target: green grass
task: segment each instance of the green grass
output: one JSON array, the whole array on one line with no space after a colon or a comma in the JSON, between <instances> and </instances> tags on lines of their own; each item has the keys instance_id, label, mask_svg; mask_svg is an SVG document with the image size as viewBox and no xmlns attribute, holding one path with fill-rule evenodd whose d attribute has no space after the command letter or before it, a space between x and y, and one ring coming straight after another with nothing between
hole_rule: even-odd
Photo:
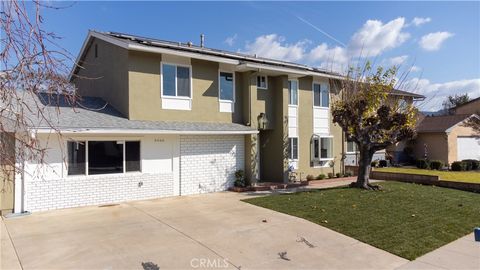
<instances>
[{"instance_id":1,"label":"green grass","mask_svg":"<svg viewBox=\"0 0 480 270\"><path fill-rule=\"evenodd\" d=\"M480 183L480 172L476 171L466 171L462 172L450 171L442 171L422 169L412 168L402 168L391 167L387 168L377 168L374 170L389 172L407 173L414 174L434 175L439 176L440 180L451 181L463 182L472 183Z\"/></svg>"},{"instance_id":2,"label":"green grass","mask_svg":"<svg viewBox=\"0 0 480 270\"><path fill-rule=\"evenodd\" d=\"M321 190L315 190L291 194L275 195L243 200L252 204L302 218L321 225L407 259L413 259L472 232L474 227L480 226L480 198L479 194L443 188L406 183L392 182L381 183L383 191L368 191L346 187Z\"/></svg>"}]
</instances>

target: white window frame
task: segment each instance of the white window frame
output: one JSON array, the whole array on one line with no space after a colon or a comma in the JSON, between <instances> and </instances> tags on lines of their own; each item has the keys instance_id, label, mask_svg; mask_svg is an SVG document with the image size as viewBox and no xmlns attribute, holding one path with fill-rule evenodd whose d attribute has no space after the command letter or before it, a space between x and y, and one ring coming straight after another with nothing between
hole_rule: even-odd
<instances>
[{"instance_id":1,"label":"white window frame","mask_svg":"<svg viewBox=\"0 0 480 270\"><path fill-rule=\"evenodd\" d=\"M257 89L262 89L267 90L268 88L268 76L266 75L257 75L257 79L256 86L257 84ZM258 83L258 78L260 78L263 77L265 78L265 87L259 86Z\"/></svg>"},{"instance_id":2,"label":"white window frame","mask_svg":"<svg viewBox=\"0 0 480 270\"><path fill-rule=\"evenodd\" d=\"M288 158L291 161L298 161L299 159L299 152L300 154L299 147L299 138L297 137L288 137L289 148L290 150ZM297 139L297 158L295 159L290 158L290 156L294 156L292 155L293 151L292 153L293 148L290 142L290 139Z\"/></svg>"},{"instance_id":3,"label":"white window frame","mask_svg":"<svg viewBox=\"0 0 480 270\"><path fill-rule=\"evenodd\" d=\"M296 96L297 104L290 104L291 97L290 96L290 92L291 94L290 88L286 89L288 90L288 106L294 107L298 107L299 101L299 81L296 79L288 79L288 81L295 81L297 85Z\"/></svg>"},{"instance_id":4,"label":"white window frame","mask_svg":"<svg viewBox=\"0 0 480 270\"><path fill-rule=\"evenodd\" d=\"M109 139L103 138L101 139L92 139L88 140L84 139L72 140L67 140L65 150L66 148L68 152L68 142L85 142L85 174L81 174L71 175L68 174L68 159L66 165L66 173L67 177L84 177L89 176L93 177L98 176L110 176L130 174L136 174L143 173L142 150L142 141L139 139L131 139L123 140ZM123 173L115 173L99 174L89 175L88 169L89 167L89 158L88 156L89 152L88 147L90 141L112 141L121 142L123 146L122 148L123 154ZM140 155L139 159L140 163L140 171L134 171L126 172L126 142L139 142L140 146L139 151L140 151Z\"/></svg>"},{"instance_id":5,"label":"white window frame","mask_svg":"<svg viewBox=\"0 0 480 270\"><path fill-rule=\"evenodd\" d=\"M181 64L168 62L161 61L160 66L160 80L161 98L175 99L190 100L194 97L192 97L193 89L192 70L192 66L190 65ZM175 96L165 95L164 96L163 89L163 67L164 63L166 65L170 65L175 66ZM190 88L189 97L179 96L178 95L177 74L177 67L181 67L188 68L189 70L189 74Z\"/></svg>"},{"instance_id":6,"label":"white window frame","mask_svg":"<svg viewBox=\"0 0 480 270\"><path fill-rule=\"evenodd\" d=\"M222 69L218 69L218 92L219 108L220 112L234 113L235 108L236 92L236 88L235 86L236 82L235 71ZM221 88L221 73L231 73L233 78L233 96L232 94L233 100L227 100L221 99L221 94L220 96ZM225 105L230 104L231 108L231 110L223 110L222 108L222 104Z\"/></svg>"},{"instance_id":7,"label":"white window frame","mask_svg":"<svg viewBox=\"0 0 480 270\"><path fill-rule=\"evenodd\" d=\"M330 99L331 101L330 92L330 87L328 83L316 81L313 81L312 84L312 104L314 108L329 108L330 106ZM327 107L322 106L322 90L321 92L322 85L327 85L328 92L329 106ZM320 85L320 106L316 106L315 103L315 93L314 86L317 85L315 84Z\"/></svg>"},{"instance_id":8,"label":"white window frame","mask_svg":"<svg viewBox=\"0 0 480 270\"><path fill-rule=\"evenodd\" d=\"M334 144L333 146L334 141L333 140L334 136L330 135L320 135L319 138L319 160L322 161L329 161L334 160ZM332 148L331 151L332 157L330 158L321 158L321 139L323 138L329 138L333 141L331 141L332 145L331 144Z\"/></svg>"}]
</instances>

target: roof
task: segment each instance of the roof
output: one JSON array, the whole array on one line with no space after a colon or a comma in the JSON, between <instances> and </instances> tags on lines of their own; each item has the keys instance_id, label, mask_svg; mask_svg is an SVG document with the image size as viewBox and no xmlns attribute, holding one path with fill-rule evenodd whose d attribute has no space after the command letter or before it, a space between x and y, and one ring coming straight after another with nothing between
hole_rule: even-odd
<instances>
[{"instance_id":1,"label":"roof","mask_svg":"<svg viewBox=\"0 0 480 270\"><path fill-rule=\"evenodd\" d=\"M473 115L467 114L463 114L461 115L456 115L434 116L428 116L423 118L417 127L417 132L420 133L441 132L445 132L450 128L462 122Z\"/></svg>"},{"instance_id":2,"label":"roof","mask_svg":"<svg viewBox=\"0 0 480 270\"><path fill-rule=\"evenodd\" d=\"M415 99L424 99L425 97L425 96L418 94L401 90L395 89L389 94L393 95L404 96L411 97Z\"/></svg>"},{"instance_id":3,"label":"roof","mask_svg":"<svg viewBox=\"0 0 480 270\"><path fill-rule=\"evenodd\" d=\"M459 105L453 108L454 109L456 109L462 107L471 103L476 102L480 100L480 97L477 97L477 98L470 100L469 101Z\"/></svg>"},{"instance_id":4,"label":"roof","mask_svg":"<svg viewBox=\"0 0 480 270\"><path fill-rule=\"evenodd\" d=\"M27 117L30 123L30 128L34 128L41 132L50 132L53 127L65 133L136 133L189 134L244 134L257 133L257 130L245 125L233 123L199 122L154 121L134 120L130 120L125 117L112 106L102 99L97 97L81 97L73 104L62 95L50 95L45 93L41 93L34 97L28 94L24 97L25 104L31 107L36 104L41 108L41 112L46 117L40 117L35 113L31 113ZM44 118L50 119L47 123Z\"/></svg>"},{"instance_id":5,"label":"roof","mask_svg":"<svg viewBox=\"0 0 480 270\"><path fill-rule=\"evenodd\" d=\"M296 73L300 75L316 75L334 78L343 78L340 74L317 68L295 63L259 57L255 55L251 55L209 48L193 45L191 42L187 43L176 42L144 37L116 32L103 32L90 30L77 59L76 63L80 63L86 50L90 43L92 38L98 38L129 50L132 50L180 55L199 59L203 59L237 65L245 70L252 69L270 68L274 67L282 71ZM79 66L75 65L72 70L70 77L78 70Z\"/></svg>"}]
</instances>

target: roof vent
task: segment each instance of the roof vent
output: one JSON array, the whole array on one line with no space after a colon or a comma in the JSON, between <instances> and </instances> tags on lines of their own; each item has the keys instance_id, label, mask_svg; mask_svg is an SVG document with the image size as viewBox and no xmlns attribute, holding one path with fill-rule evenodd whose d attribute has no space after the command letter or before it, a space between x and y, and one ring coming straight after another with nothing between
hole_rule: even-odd
<instances>
[{"instance_id":1,"label":"roof vent","mask_svg":"<svg viewBox=\"0 0 480 270\"><path fill-rule=\"evenodd\" d=\"M190 41L187 43L188 47L192 47L193 43Z\"/></svg>"},{"instance_id":2,"label":"roof vent","mask_svg":"<svg viewBox=\"0 0 480 270\"><path fill-rule=\"evenodd\" d=\"M204 47L205 39L205 35L203 34L201 34L200 37L200 45L203 49Z\"/></svg>"}]
</instances>

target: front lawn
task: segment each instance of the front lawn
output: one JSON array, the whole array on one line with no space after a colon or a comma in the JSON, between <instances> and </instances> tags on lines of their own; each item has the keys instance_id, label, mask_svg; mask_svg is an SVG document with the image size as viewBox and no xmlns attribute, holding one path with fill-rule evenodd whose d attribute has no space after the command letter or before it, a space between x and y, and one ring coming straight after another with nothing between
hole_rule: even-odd
<instances>
[{"instance_id":1,"label":"front lawn","mask_svg":"<svg viewBox=\"0 0 480 270\"><path fill-rule=\"evenodd\" d=\"M302 218L321 225L407 259L413 259L472 232L474 227L480 226L480 194L443 188L406 183L392 182L381 182L382 191L367 191L351 188L336 188L254 198L243 200L249 203Z\"/></svg>"},{"instance_id":2,"label":"front lawn","mask_svg":"<svg viewBox=\"0 0 480 270\"><path fill-rule=\"evenodd\" d=\"M460 171L462 172L454 171L442 171L422 169L412 168L405 168L390 167L386 168L376 168L375 170L387 172L406 173L413 174L434 175L439 176L440 180L451 181L463 182L474 183L480 183L480 172L476 171Z\"/></svg>"}]
</instances>

